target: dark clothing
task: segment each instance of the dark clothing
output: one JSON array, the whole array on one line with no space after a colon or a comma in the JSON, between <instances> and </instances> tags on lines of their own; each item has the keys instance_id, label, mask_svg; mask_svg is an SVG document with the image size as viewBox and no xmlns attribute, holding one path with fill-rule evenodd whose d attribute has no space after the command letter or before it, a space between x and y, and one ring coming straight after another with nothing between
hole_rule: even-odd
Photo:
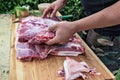
<instances>
[{"instance_id":1,"label":"dark clothing","mask_svg":"<svg viewBox=\"0 0 120 80\"><path fill-rule=\"evenodd\" d=\"M87 43L90 47L96 54L107 67L111 70L114 75L118 72L117 71L120 67L120 45L119 47L120 43L120 36L115 37L113 38L106 36L104 36L100 35L93 30L90 30L88 33L87 40L86 38L87 42Z\"/></svg>"},{"instance_id":2,"label":"dark clothing","mask_svg":"<svg viewBox=\"0 0 120 80\"><path fill-rule=\"evenodd\" d=\"M88 16L97 12L113 4L117 2L119 0L81 0L81 3L85 9L85 11L87 15ZM105 27L107 28L94 29L94 31L101 35L108 36L120 36L120 25L115 25L117 26Z\"/></svg>"},{"instance_id":3,"label":"dark clothing","mask_svg":"<svg viewBox=\"0 0 120 80\"><path fill-rule=\"evenodd\" d=\"M114 74L118 73L116 72L120 66L120 25L115 25L117 26L114 26L103 28L91 30L90 29L87 35L86 41L89 46L96 54L103 62L112 72ZM117 2L119 0L81 0L81 4L84 6L85 12L87 15L88 16L97 12Z\"/></svg>"}]
</instances>

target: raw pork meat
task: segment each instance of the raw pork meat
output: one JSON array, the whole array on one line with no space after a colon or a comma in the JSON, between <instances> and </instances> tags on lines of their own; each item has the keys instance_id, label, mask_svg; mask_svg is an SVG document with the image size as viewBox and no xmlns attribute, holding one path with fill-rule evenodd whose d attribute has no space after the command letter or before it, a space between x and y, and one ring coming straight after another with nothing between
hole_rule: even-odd
<instances>
[{"instance_id":1,"label":"raw pork meat","mask_svg":"<svg viewBox=\"0 0 120 80\"><path fill-rule=\"evenodd\" d=\"M17 55L16 53L17 59L18 59L22 61L30 61L34 55L35 54L35 50L34 46L30 45L26 42L24 43L16 41L16 46L15 47L16 51Z\"/></svg>"},{"instance_id":2,"label":"raw pork meat","mask_svg":"<svg viewBox=\"0 0 120 80\"><path fill-rule=\"evenodd\" d=\"M70 39L66 44L62 45L55 45L51 47L50 51L49 51L51 55L65 56L78 56L79 54L83 54L85 50L84 49L80 40L75 36L74 36L71 38Z\"/></svg>"},{"instance_id":3,"label":"raw pork meat","mask_svg":"<svg viewBox=\"0 0 120 80\"><path fill-rule=\"evenodd\" d=\"M49 40L50 39L52 39L55 35L56 34L51 32L45 31L41 31L41 32L33 37L33 38L28 41L30 44L40 44L45 42Z\"/></svg>"},{"instance_id":4,"label":"raw pork meat","mask_svg":"<svg viewBox=\"0 0 120 80\"><path fill-rule=\"evenodd\" d=\"M50 49L49 46L45 45L40 44L42 45L32 45L27 43L29 42L20 42L16 41L16 43L15 47L17 55L17 59L21 60L22 61L31 61L33 59L43 59L47 57L49 49Z\"/></svg>"},{"instance_id":5,"label":"raw pork meat","mask_svg":"<svg viewBox=\"0 0 120 80\"><path fill-rule=\"evenodd\" d=\"M83 77L81 78L85 79L88 77L84 74L86 73L89 73L95 75L99 75L102 73L96 72L95 68L90 68L87 64L86 62L78 62L73 59L72 59L68 57L67 57L65 61L64 60L64 64L63 69L62 69L57 72L58 76L66 78L64 79L67 80L73 80L79 77Z\"/></svg>"},{"instance_id":6,"label":"raw pork meat","mask_svg":"<svg viewBox=\"0 0 120 80\"><path fill-rule=\"evenodd\" d=\"M47 31L48 27L52 26L52 25L57 23L58 22L53 20L47 19L43 19L39 17L30 16L26 18L23 18L19 23L17 30L18 41L21 42L27 42L28 40L29 43L33 43L32 42L36 44L38 44L38 42L41 43L46 41L54 37L55 35L54 34L56 33L52 32L49 32Z\"/></svg>"},{"instance_id":7,"label":"raw pork meat","mask_svg":"<svg viewBox=\"0 0 120 80\"><path fill-rule=\"evenodd\" d=\"M55 32L49 32L47 31L48 27L56 23L58 23L58 21L56 21L49 19L43 19L39 17L36 17L31 16L24 18L19 22L19 26L17 27L16 34L16 41L15 45L16 45L15 47L17 55L17 58L22 61L28 61L35 58L36 59L43 59L47 57L49 55L47 54L62 56L78 56L80 54L84 53L84 51L85 51L83 46L82 45L81 41L75 36L74 36L71 38L69 40L66 44L62 45L55 45L49 46L45 44L44 43L50 39L51 39L55 36Z\"/></svg>"}]
</instances>

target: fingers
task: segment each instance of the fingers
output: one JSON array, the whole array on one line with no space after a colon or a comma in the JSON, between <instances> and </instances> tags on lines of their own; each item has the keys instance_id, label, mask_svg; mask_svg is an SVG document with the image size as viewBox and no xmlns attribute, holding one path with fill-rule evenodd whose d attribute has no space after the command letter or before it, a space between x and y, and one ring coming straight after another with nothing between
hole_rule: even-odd
<instances>
[{"instance_id":1,"label":"fingers","mask_svg":"<svg viewBox=\"0 0 120 80\"><path fill-rule=\"evenodd\" d=\"M49 41L46 42L47 45L60 44L64 44L68 41L63 40L61 35L60 35L58 32L54 38L49 40Z\"/></svg>"},{"instance_id":2,"label":"fingers","mask_svg":"<svg viewBox=\"0 0 120 80\"><path fill-rule=\"evenodd\" d=\"M51 39L45 43L48 45L50 45L58 43L60 39L59 39L58 35L60 34L56 33L56 36L52 39ZM55 31L57 26L56 25L52 25L54 26L49 27L48 30L49 31Z\"/></svg>"},{"instance_id":3,"label":"fingers","mask_svg":"<svg viewBox=\"0 0 120 80\"><path fill-rule=\"evenodd\" d=\"M50 17L52 18L56 16L57 8L53 8L49 7L48 8L44 10L43 15L40 17L44 18L47 17L47 16L50 12Z\"/></svg>"},{"instance_id":4,"label":"fingers","mask_svg":"<svg viewBox=\"0 0 120 80\"><path fill-rule=\"evenodd\" d=\"M48 45L52 45L58 43L54 41L57 41L53 39L52 39L50 40L46 42L44 42Z\"/></svg>"},{"instance_id":5,"label":"fingers","mask_svg":"<svg viewBox=\"0 0 120 80\"><path fill-rule=\"evenodd\" d=\"M44 10L43 15L40 17L44 18L48 16L46 15L49 14L50 8L49 6L48 8Z\"/></svg>"},{"instance_id":6,"label":"fingers","mask_svg":"<svg viewBox=\"0 0 120 80\"><path fill-rule=\"evenodd\" d=\"M59 44L64 44L68 41L61 38L63 37L59 34L55 34L57 35L52 39L51 39L45 43L48 45Z\"/></svg>"},{"instance_id":7,"label":"fingers","mask_svg":"<svg viewBox=\"0 0 120 80\"><path fill-rule=\"evenodd\" d=\"M59 42L59 39L57 37L53 37L55 38L49 40L49 41L46 42L47 45L51 45L55 44Z\"/></svg>"},{"instance_id":8,"label":"fingers","mask_svg":"<svg viewBox=\"0 0 120 80\"><path fill-rule=\"evenodd\" d=\"M56 16L57 8L54 8L54 9L50 17L52 18Z\"/></svg>"},{"instance_id":9,"label":"fingers","mask_svg":"<svg viewBox=\"0 0 120 80\"><path fill-rule=\"evenodd\" d=\"M46 44L50 45L55 44L56 44L58 39L55 37L54 38L46 42ZM54 25L50 27L49 26L48 31L55 31L56 26Z\"/></svg>"}]
</instances>

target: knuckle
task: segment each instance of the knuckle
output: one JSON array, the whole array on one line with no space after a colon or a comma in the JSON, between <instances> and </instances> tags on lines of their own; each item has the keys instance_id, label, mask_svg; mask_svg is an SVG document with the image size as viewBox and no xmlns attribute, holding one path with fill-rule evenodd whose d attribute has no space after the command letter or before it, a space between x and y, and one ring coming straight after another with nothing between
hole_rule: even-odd
<instances>
[{"instance_id":1,"label":"knuckle","mask_svg":"<svg viewBox=\"0 0 120 80\"><path fill-rule=\"evenodd\" d=\"M65 41L62 41L58 43L62 44L65 44L67 42Z\"/></svg>"}]
</instances>

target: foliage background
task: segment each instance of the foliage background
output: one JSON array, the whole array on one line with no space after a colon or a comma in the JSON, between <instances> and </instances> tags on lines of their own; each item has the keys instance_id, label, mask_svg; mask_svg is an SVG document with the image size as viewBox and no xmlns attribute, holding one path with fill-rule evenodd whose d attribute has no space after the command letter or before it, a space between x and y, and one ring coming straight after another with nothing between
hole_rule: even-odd
<instances>
[{"instance_id":1,"label":"foliage background","mask_svg":"<svg viewBox=\"0 0 120 80\"><path fill-rule=\"evenodd\" d=\"M0 0L0 13L13 13L14 7L20 5L18 6L29 5L30 7L30 9L38 9L37 6L38 4L43 3L51 3L56 0ZM84 16L80 14L82 14L82 7L80 3L80 0L68 0L68 1L66 5L60 12L64 15L72 14L74 17L67 20L75 20L83 17Z\"/></svg>"}]
</instances>

